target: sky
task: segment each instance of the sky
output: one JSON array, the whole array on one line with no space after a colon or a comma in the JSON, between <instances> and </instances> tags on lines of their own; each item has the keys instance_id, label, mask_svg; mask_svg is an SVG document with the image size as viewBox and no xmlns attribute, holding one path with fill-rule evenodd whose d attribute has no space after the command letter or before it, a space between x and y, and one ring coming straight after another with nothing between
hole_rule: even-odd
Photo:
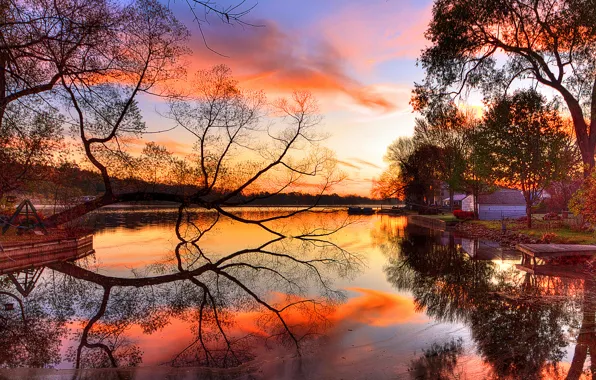
<instances>
[{"instance_id":1,"label":"sky","mask_svg":"<svg viewBox=\"0 0 596 380\"><path fill-rule=\"evenodd\" d=\"M388 0L353 1L349 0L261 0L257 3L246 0L245 7L256 5L243 20L258 26L246 27L225 25L212 19L209 24L203 24L204 35L210 48L222 55L211 52L205 45L184 0L169 3L175 15L188 26L192 34L190 45L192 52L186 67L190 71L208 68L216 64L223 63L229 66L242 87L253 89L263 89L270 99L290 94L294 89L310 90L319 101L323 118L320 131L330 136L321 144L335 151L341 168L347 175L347 179L333 190L341 194L369 195L372 178L377 177L387 164L382 160L387 147L396 137L412 135L415 115L409 105L409 101L414 82L423 80L423 70L416 66L416 58L428 43L424 38L424 32L430 20L432 1ZM181 154L191 151L191 145L183 130L176 130L165 135L151 135L151 139ZM162 130L164 120L158 114L159 106L146 99L141 103L149 130ZM225 5L227 1L217 1L218 5Z\"/></svg>"}]
</instances>

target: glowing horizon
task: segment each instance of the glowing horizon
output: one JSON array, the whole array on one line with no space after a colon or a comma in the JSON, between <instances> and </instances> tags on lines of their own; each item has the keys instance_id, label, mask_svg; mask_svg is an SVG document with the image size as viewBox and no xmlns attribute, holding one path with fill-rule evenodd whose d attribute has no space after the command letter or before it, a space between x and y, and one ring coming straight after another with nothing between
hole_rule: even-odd
<instances>
[{"instance_id":1,"label":"glowing horizon","mask_svg":"<svg viewBox=\"0 0 596 380\"><path fill-rule=\"evenodd\" d=\"M333 1L323 4L293 0L281 3L265 0L260 2L245 18L256 27L239 28L215 22L202 25L208 46L204 43L198 28L186 10L187 4L175 3L171 5L176 16L187 25L192 34L189 45L193 52L184 63L189 75L198 70L222 63L228 65L243 88L264 90L270 100L290 94L294 89L311 91L319 101L324 119L319 131L330 135L322 144L336 153L338 165L348 178L332 192L369 196L373 177L378 177L387 164L382 160L387 147L396 137L412 135L415 117L409 104L410 95L414 82L422 79L423 71L415 66L416 58L426 43L423 34L431 15L431 2L378 2L367 4ZM131 149L136 151L145 142L154 141L179 154L189 154L193 142L182 130L177 129L169 133L146 136L132 144ZM163 111L163 101L141 97L140 103L149 131L163 130L168 121L158 114Z\"/></svg>"}]
</instances>

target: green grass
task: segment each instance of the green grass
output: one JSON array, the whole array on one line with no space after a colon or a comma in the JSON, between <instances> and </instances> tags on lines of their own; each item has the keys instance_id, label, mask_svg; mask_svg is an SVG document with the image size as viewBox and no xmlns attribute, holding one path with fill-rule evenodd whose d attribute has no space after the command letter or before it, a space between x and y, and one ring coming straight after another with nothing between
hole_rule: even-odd
<instances>
[{"instance_id":1,"label":"green grass","mask_svg":"<svg viewBox=\"0 0 596 380\"><path fill-rule=\"evenodd\" d=\"M454 215L450 214L445 214L447 215L422 215L422 216L430 218L442 220L447 222L456 221L458 220Z\"/></svg>"},{"instance_id":2,"label":"green grass","mask_svg":"<svg viewBox=\"0 0 596 380\"><path fill-rule=\"evenodd\" d=\"M593 232L577 231L573 230L566 226L548 229L523 229L518 232L534 237L541 238L546 233L554 233L555 237L551 241L552 243L583 244L596 244L596 236Z\"/></svg>"},{"instance_id":3,"label":"green grass","mask_svg":"<svg viewBox=\"0 0 596 380\"><path fill-rule=\"evenodd\" d=\"M552 233L556 236L552 237L551 243L570 244L596 244L596 234L588 231L578 231L573 229L565 223L556 223L540 220L533 220L533 227L528 229L525 222L506 221L506 230L530 236L537 239L541 239L546 233ZM477 220L468 222L480 225L488 229L495 230L501 230L501 221L479 221Z\"/></svg>"}]
</instances>

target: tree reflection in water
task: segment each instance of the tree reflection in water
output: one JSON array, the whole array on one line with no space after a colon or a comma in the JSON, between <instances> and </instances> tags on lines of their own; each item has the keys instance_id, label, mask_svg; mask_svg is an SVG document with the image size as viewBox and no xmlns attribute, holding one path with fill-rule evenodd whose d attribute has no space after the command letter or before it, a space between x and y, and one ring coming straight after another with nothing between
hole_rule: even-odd
<instances>
[{"instance_id":1,"label":"tree reflection in water","mask_svg":"<svg viewBox=\"0 0 596 380\"><path fill-rule=\"evenodd\" d=\"M584 371L587 354L591 355L591 373L595 372L596 351L594 326L596 289L593 273L578 274L577 270L565 271L562 265L557 276L545 276L537 267L536 274L527 274L512 268L505 270L499 268L495 262L471 259L455 241L453 235L446 236L413 226L407 226L404 238L397 241L398 251L387 252L389 259L385 270L387 278L397 289L410 291L414 296L414 301L417 308L438 321L462 322L469 326L477 351L489 366L494 378L519 378L528 379L549 377L564 378L564 369L558 365L564 357L570 339L576 342L575 354L567 374L567 379L578 379Z\"/></svg>"},{"instance_id":2,"label":"tree reflection in water","mask_svg":"<svg viewBox=\"0 0 596 380\"><path fill-rule=\"evenodd\" d=\"M208 252L200 242L216 230L221 218L219 213L195 213L185 207L180 207L175 227L178 240L172 258L148 267L147 273L134 273L134 277L114 277L86 268L84 260L74 263L65 262L48 265L51 270L37 285L36 290L25 301L25 321L10 312L0 312L0 339L4 347L12 347L2 355L1 367L45 367L60 363L60 342L68 337L67 321L80 320L84 327L75 336L76 344L67 355L77 368L136 366L142 362L144 352L125 334L131 327L138 326L147 334L161 330L175 318L192 324L193 341L172 356L169 365L180 366L232 367L253 359L256 347L278 343L289 347L299 356L309 340L321 336L329 325L328 317L336 304L345 295L332 287L331 276L350 276L358 271L362 263L361 258L333 242L333 234L349 223L345 220L329 225L329 218L316 224L305 223L298 229L274 218L264 224L267 230L275 232L271 240L231 253ZM243 313L258 315L255 328L248 335L234 318ZM13 291L15 286L3 277L0 290ZM294 219L293 226L300 225Z\"/></svg>"}]
</instances>

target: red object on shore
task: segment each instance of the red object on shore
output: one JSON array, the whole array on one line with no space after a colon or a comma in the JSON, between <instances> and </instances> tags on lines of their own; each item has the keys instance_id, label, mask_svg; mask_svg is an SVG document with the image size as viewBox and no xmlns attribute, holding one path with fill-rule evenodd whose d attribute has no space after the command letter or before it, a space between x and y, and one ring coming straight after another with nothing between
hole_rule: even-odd
<instances>
[{"instance_id":1,"label":"red object on shore","mask_svg":"<svg viewBox=\"0 0 596 380\"><path fill-rule=\"evenodd\" d=\"M457 219L473 219L474 217L474 212L470 211L455 210L454 209L453 214Z\"/></svg>"}]
</instances>

